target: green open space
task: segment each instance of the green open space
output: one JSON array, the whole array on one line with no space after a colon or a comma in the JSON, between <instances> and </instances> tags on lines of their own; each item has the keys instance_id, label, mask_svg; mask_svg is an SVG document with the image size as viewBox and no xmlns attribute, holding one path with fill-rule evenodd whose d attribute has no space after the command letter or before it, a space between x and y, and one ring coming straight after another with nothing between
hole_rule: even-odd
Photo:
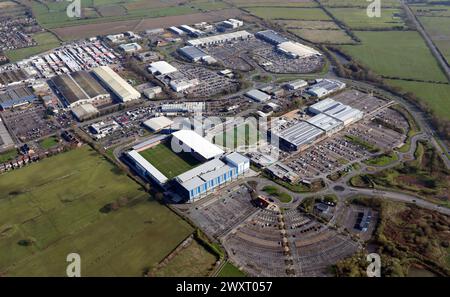
<instances>
[{"instance_id":1,"label":"green open space","mask_svg":"<svg viewBox=\"0 0 450 297\"><path fill-rule=\"evenodd\" d=\"M450 102L449 98L450 90L450 84L439 84L422 82L399 80L384 80L390 85L398 87L406 93L409 92L413 93L420 99L424 102L434 111L436 115L442 118L449 120L450 118Z\"/></svg>"},{"instance_id":2,"label":"green open space","mask_svg":"<svg viewBox=\"0 0 450 297\"><path fill-rule=\"evenodd\" d=\"M419 17L419 19L422 24L427 32L430 36L433 41L447 61L450 65L450 17Z\"/></svg>"},{"instance_id":3,"label":"green open space","mask_svg":"<svg viewBox=\"0 0 450 297\"><path fill-rule=\"evenodd\" d=\"M235 266L229 262L227 261L219 272L218 277L244 277L246 276L245 273L240 270Z\"/></svg>"},{"instance_id":4,"label":"green open space","mask_svg":"<svg viewBox=\"0 0 450 297\"><path fill-rule=\"evenodd\" d=\"M3 163L16 158L18 155L18 153L16 149L11 149L13 150L10 150L0 153L0 163Z\"/></svg>"},{"instance_id":5,"label":"green open space","mask_svg":"<svg viewBox=\"0 0 450 297\"><path fill-rule=\"evenodd\" d=\"M46 138L40 141L39 144L42 148L47 149L49 149L56 146L59 142L58 138L56 136L52 136L47 138Z\"/></svg>"},{"instance_id":6,"label":"green open space","mask_svg":"<svg viewBox=\"0 0 450 297\"><path fill-rule=\"evenodd\" d=\"M66 258L69 253L78 253L81 257L81 272L83 276L141 276L144 270L157 264L193 231L189 225L164 206L153 200L143 188L89 147L85 146L53 157L0 176L0 257L0 274L8 276L65 276L67 264Z\"/></svg>"},{"instance_id":7,"label":"green open space","mask_svg":"<svg viewBox=\"0 0 450 297\"><path fill-rule=\"evenodd\" d=\"M335 44L350 44L354 43L352 39L344 31L340 30L304 29L290 29L288 30L301 38L309 41L314 43Z\"/></svg>"},{"instance_id":8,"label":"green open space","mask_svg":"<svg viewBox=\"0 0 450 297\"><path fill-rule=\"evenodd\" d=\"M418 80L447 82L447 79L419 33L414 31L399 31L367 32L357 31L356 35L361 39L362 43L358 45L347 45L341 46L342 50L378 74L392 78L414 79Z\"/></svg>"},{"instance_id":9,"label":"green open space","mask_svg":"<svg viewBox=\"0 0 450 297\"><path fill-rule=\"evenodd\" d=\"M369 3L365 0L320 0L320 3L325 6L330 7L358 7L366 9ZM383 8L384 7L399 7L400 3L396 0L382 0L380 2Z\"/></svg>"},{"instance_id":10,"label":"green open space","mask_svg":"<svg viewBox=\"0 0 450 297\"><path fill-rule=\"evenodd\" d=\"M177 153L173 152L170 148L170 144L163 143L144 151L140 152L141 155L163 174L168 178L171 179L199 165L199 161L194 158L191 154L183 152L181 153Z\"/></svg>"},{"instance_id":11,"label":"green open space","mask_svg":"<svg viewBox=\"0 0 450 297\"><path fill-rule=\"evenodd\" d=\"M32 34L32 38L36 41L38 45L30 47L18 49L13 50L5 52L10 61L15 62L43 52L47 51L60 45L60 41L56 37L55 35L49 32L44 32L40 33Z\"/></svg>"},{"instance_id":12,"label":"green open space","mask_svg":"<svg viewBox=\"0 0 450 297\"><path fill-rule=\"evenodd\" d=\"M393 152L389 152L372 158L365 161L364 163L368 165L375 166L379 166L381 167L389 165L393 163L398 160L398 156L397 153Z\"/></svg>"},{"instance_id":13,"label":"green open space","mask_svg":"<svg viewBox=\"0 0 450 297\"><path fill-rule=\"evenodd\" d=\"M256 7L260 6L267 7L316 7L319 5L313 0L292 1L286 0L282 0L278 1L274 0L230 0L226 1L229 2L239 7Z\"/></svg>"},{"instance_id":14,"label":"green open space","mask_svg":"<svg viewBox=\"0 0 450 297\"><path fill-rule=\"evenodd\" d=\"M390 9L386 8L382 9L381 17L375 17L371 18L367 16L367 12L366 8L329 8L329 10L333 15L337 19L345 23L349 28L357 30L375 29L398 28L404 28L405 24L401 16L402 11L399 9Z\"/></svg>"},{"instance_id":15,"label":"green open space","mask_svg":"<svg viewBox=\"0 0 450 297\"><path fill-rule=\"evenodd\" d=\"M168 264L154 272L152 276L163 277L206 277L210 275L214 268L216 261L218 260L216 256L208 251L208 250L195 240L193 240L188 246L180 251L175 257L170 260Z\"/></svg>"},{"instance_id":16,"label":"green open space","mask_svg":"<svg viewBox=\"0 0 450 297\"><path fill-rule=\"evenodd\" d=\"M292 196L287 193L283 191L279 188L274 186L265 186L263 189L263 191L272 196L277 198L283 203L290 203L292 200Z\"/></svg>"},{"instance_id":17,"label":"green open space","mask_svg":"<svg viewBox=\"0 0 450 297\"><path fill-rule=\"evenodd\" d=\"M273 20L271 19L286 20L290 19L295 20L331 20L329 16L321 9L317 8L303 8L281 7L253 7L249 8L245 8L248 12L256 16L266 19Z\"/></svg>"},{"instance_id":18,"label":"green open space","mask_svg":"<svg viewBox=\"0 0 450 297\"><path fill-rule=\"evenodd\" d=\"M289 29L302 29L323 30L338 30L339 28L334 21L320 21L310 20L306 21L302 20L279 20L275 22Z\"/></svg>"}]
</instances>

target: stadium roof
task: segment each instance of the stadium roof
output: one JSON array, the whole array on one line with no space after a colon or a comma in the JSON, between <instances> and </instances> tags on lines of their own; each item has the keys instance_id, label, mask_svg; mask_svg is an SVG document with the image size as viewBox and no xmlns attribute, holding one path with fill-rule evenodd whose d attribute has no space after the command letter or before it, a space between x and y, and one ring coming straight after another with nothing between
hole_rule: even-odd
<instances>
[{"instance_id":1,"label":"stadium roof","mask_svg":"<svg viewBox=\"0 0 450 297\"><path fill-rule=\"evenodd\" d=\"M101 66L92 70L104 83L108 85L111 90L123 101L127 101L140 98L140 93L136 90L121 77L108 66Z\"/></svg>"},{"instance_id":2,"label":"stadium roof","mask_svg":"<svg viewBox=\"0 0 450 297\"><path fill-rule=\"evenodd\" d=\"M159 131L171 125L173 122L172 120L166 117L162 116L160 117L156 117L148 120L143 123L144 125L145 126L154 131Z\"/></svg>"},{"instance_id":3,"label":"stadium roof","mask_svg":"<svg viewBox=\"0 0 450 297\"><path fill-rule=\"evenodd\" d=\"M165 61L156 61L158 62L151 63L149 69L152 74L159 73L163 75L172 73L177 71L177 69Z\"/></svg>"},{"instance_id":4,"label":"stadium roof","mask_svg":"<svg viewBox=\"0 0 450 297\"><path fill-rule=\"evenodd\" d=\"M307 120L307 122L327 132L343 126L342 122L337 120L336 119L325 114L319 114Z\"/></svg>"},{"instance_id":5,"label":"stadium roof","mask_svg":"<svg viewBox=\"0 0 450 297\"><path fill-rule=\"evenodd\" d=\"M173 132L173 136L180 141L185 145L207 160L218 156L223 155L224 151L201 136L194 131L190 130L181 130L174 133Z\"/></svg>"},{"instance_id":6,"label":"stadium roof","mask_svg":"<svg viewBox=\"0 0 450 297\"><path fill-rule=\"evenodd\" d=\"M176 179L183 187L189 191L203 185L207 182L225 174L229 172L233 168L218 159L214 159L199 166L176 177Z\"/></svg>"},{"instance_id":7,"label":"stadium roof","mask_svg":"<svg viewBox=\"0 0 450 297\"><path fill-rule=\"evenodd\" d=\"M156 180L161 184L167 183L168 179L168 178L157 169L149 162L135 150L131 150L133 151L128 152L129 157L133 158L135 162L136 162L140 165Z\"/></svg>"},{"instance_id":8,"label":"stadium roof","mask_svg":"<svg viewBox=\"0 0 450 297\"><path fill-rule=\"evenodd\" d=\"M311 143L321 135L324 131L307 122L299 122L284 130L279 133L279 137L280 137L296 146L300 146Z\"/></svg>"}]
</instances>

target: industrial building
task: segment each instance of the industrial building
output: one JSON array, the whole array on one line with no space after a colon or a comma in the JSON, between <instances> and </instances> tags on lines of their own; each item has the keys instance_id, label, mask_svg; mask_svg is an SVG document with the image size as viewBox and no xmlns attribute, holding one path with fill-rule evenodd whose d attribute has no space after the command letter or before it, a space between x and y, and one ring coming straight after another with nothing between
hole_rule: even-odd
<instances>
[{"instance_id":1,"label":"industrial building","mask_svg":"<svg viewBox=\"0 0 450 297\"><path fill-rule=\"evenodd\" d=\"M237 153L232 153L224 158L224 161L218 159L214 159L199 166L176 177L177 193L192 202L199 198L205 196L218 187L237 178L249 170L250 164L249 159Z\"/></svg>"},{"instance_id":2,"label":"industrial building","mask_svg":"<svg viewBox=\"0 0 450 297\"><path fill-rule=\"evenodd\" d=\"M207 37L197 39L189 40L187 43L192 46L204 46L217 44L238 40L245 40L249 39L253 37L253 34L249 33L246 31L238 31L236 32L235 32L223 34Z\"/></svg>"},{"instance_id":3,"label":"industrial building","mask_svg":"<svg viewBox=\"0 0 450 297\"><path fill-rule=\"evenodd\" d=\"M13 89L9 89L5 92L4 93L0 93L0 108L4 110L33 102L37 100L37 98L32 92L30 88L26 87L18 87Z\"/></svg>"},{"instance_id":4,"label":"industrial building","mask_svg":"<svg viewBox=\"0 0 450 297\"><path fill-rule=\"evenodd\" d=\"M222 22L221 25L227 28L231 29L235 29L244 25L244 22L240 20L230 18L230 19L227 20Z\"/></svg>"},{"instance_id":5,"label":"industrial building","mask_svg":"<svg viewBox=\"0 0 450 297\"><path fill-rule=\"evenodd\" d=\"M183 56L186 57L189 61L193 62L197 62L202 61L208 64L211 64L216 62L216 60L212 57L204 52L200 49L196 47L192 46L186 46L179 49L178 48L178 52Z\"/></svg>"},{"instance_id":6,"label":"industrial building","mask_svg":"<svg viewBox=\"0 0 450 297\"><path fill-rule=\"evenodd\" d=\"M154 132L158 132L161 131L166 128L171 126L173 123L173 121L166 117L162 116L160 117L156 117L148 120L143 123L144 126L150 130Z\"/></svg>"},{"instance_id":7,"label":"industrial building","mask_svg":"<svg viewBox=\"0 0 450 297\"><path fill-rule=\"evenodd\" d=\"M169 28L169 32L170 31L178 35L184 35L185 33L184 31L174 26L173 26Z\"/></svg>"},{"instance_id":8,"label":"industrial building","mask_svg":"<svg viewBox=\"0 0 450 297\"><path fill-rule=\"evenodd\" d=\"M157 169L149 162L135 150L132 150L126 153L127 160L134 169L138 174L140 176L145 180L151 180L157 183L158 185L163 186L169 179Z\"/></svg>"},{"instance_id":9,"label":"industrial building","mask_svg":"<svg viewBox=\"0 0 450 297\"><path fill-rule=\"evenodd\" d=\"M203 112L205 107L205 103L203 102L184 102L182 103L175 103L163 104L161 107L161 112L164 113L201 113Z\"/></svg>"},{"instance_id":10,"label":"industrial building","mask_svg":"<svg viewBox=\"0 0 450 297\"><path fill-rule=\"evenodd\" d=\"M306 121L307 122L324 131L325 131L326 135L331 135L337 132L343 128L344 126L343 122L340 121L334 118L322 113L315 116Z\"/></svg>"},{"instance_id":11,"label":"industrial building","mask_svg":"<svg viewBox=\"0 0 450 297\"><path fill-rule=\"evenodd\" d=\"M74 107L83 104L91 104L95 106L99 106L111 103L111 98L109 93L86 71L80 71L70 74L65 74L53 77L50 81L57 91L67 107L73 108Z\"/></svg>"},{"instance_id":12,"label":"industrial building","mask_svg":"<svg viewBox=\"0 0 450 297\"><path fill-rule=\"evenodd\" d=\"M180 26L181 30L182 30L186 32L190 35L196 37L200 36L204 34L206 34L200 30L199 30L188 25L182 25Z\"/></svg>"},{"instance_id":13,"label":"industrial building","mask_svg":"<svg viewBox=\"0 0 450 297\"><path fill-rule=\"evenodd\" d=\"M150 87L143 90L143 94L149 99L151 99L155 98L158 94L162 93L162 88L159 86L152 86L154 87Z\"/></svg>"},{"instance_id":14,"label":"industrial building","mask_svg":"<svg viewBox=\"0 0 450 297\"><path fill-rule=\"evenodd\" d=\"M182 92L199 84L199 80L197 79L193 79L189 80L185 79L172 79L169 84L172 90L176 92Z\"/></svg>"},{"instance_id":15,"label":"industrial building","mask_svg":"<svg viewBox=\"0 0 450 297\"><path fill-rule=\"evenodd\" d=\"M343 104L334 100L330 98L321 101L309 107L309 112L316 114L323 113L340 121L346 126L363 118L364 114L363 112L359 110Z\"/></svg>"},{"instance_id":16,"label":"industrial building","mask_svg":"<svg viewBox=\"0 0 450 297\"><path fill-rule=\"evenodd\" d=\"M282 43L278 44L277 49L280 52L287 55L292 58L305 58L313 56L321 56L320 52L317 51L312 48L296 42L287 41Z\"/></svg>"},{"instance_id":17,"label":"industrial building","mask_svg":"<svg viewBox=\"0 0 450 297\"><path fill-rule=\"evenodd\" d=\"M165 61L156 61L158 62L151 63L149 68L147 69L154 75L164 75L172 73L178 71L177 68L174 67L170 64Z\"/></svg>"},{"instance_id":18,"label":"industrial building","mask_svg":"<svg viewBox=\"0 0 450 297\"><path fill-rule=\"evenodd\" d=\"M271 96L268 94L259 90L255 89L248 91L245 95L250 98L258 102L265 102L271 99Z\"/></svg>"},{"instance_id":19,"label":"industrial building","mask_svg":"<svg viewBox=\"0 0 450 297\"><path fill-rule=\"evenodd\" d=\"M280 147L286 150L291 151L296 151L301 150L305 147L313 143L325 135L324 130L320 129L313 125L307 122L302 122L297 123L290 127L279 132L272 133L271 137L277 137L279 141Z\"/></svg>"},{"instance_id":20,"label":"industrial building","mask_svg":"<svg viewBox=\"0 0 450 297\"><path fill-rule=\"evenodd\" d=\"M192 130L180 130L172 134L172 146L173 150L177 153L182 152L187 152L191 154L196 158L201 161L207 161L222 156L225 152L217 146L213 144Z\"/></svg>"},{"instance_id":21,"label":"industrial building","mask_svg":"<svg viewBox=\"0 0 450 297\"><path fill-rule=\"evenodd\" d=\"M327 96L337 91L345 89L346 85L346 84L337 80L327 79L322 79L312 86L307 90L309 94L318 98L322 98Z\"/></svg>"},{"instance_id":22,"label":"industrial building","mask_svg":"<svg viewBox=\"0 0 450 297\"><path fill-rule=\"evenodd\" d=\"M1 72L0 75L0 88L14 85L26 82L30 79L29 75L24 71L21 69L16 69L18 70L13 70Z\"/></svg>"},{"instance_id":23,"label":"industrial building","mask_svg":"<svg viewBox=\"0 0 450 297\"><path fill-rule=\"evenodd\" d=\"M266 171L272 176L281 180L293 183L297 182L299 180L299 176L289 167L281 162L277 162L273 164L266 168Z\"/></svg>"},{"instance_id":24,"label":"industrial building","mask_svg":"<svg viewBox=\"0 0 450 297\"><path fill-rule=\"evenodd\" d=\"M278 45L285 42L286 42L290 41L276 32L272 30L264 30L266 31L261 31L256 33L255 36L265 41L274 45Z\"/></svg>"},{"instance_id":25,"label":"industrial building","mask_svg":"<svg viewBox=\"0 0 450 297\"><path fill-rule=\"evenodd\" d=\"M289 90L296 90L307 87L308 85L308 83L304 80L301 79L297 80L288 83L284 86Z\"/></svg>"},{"instance_id":26,"label":"industrial building","mask_svg":"<svg viewBox=\"0 0 450 297\"><path fill-rule=\"evenodd\" d=\"M93 69L93 73L118 97L120 101L125 102L138 99L141 97L141 94L136 90L121 77L108 66L103 66Z\"/></svg>"},{"instance_id":27,"label":"industrial building","mask_svg":"<svg viewBox=\"0 0 450 297\"><path fill-rule=\"evenodd\" d=\"M124 52L125 53L133 53L142 50L142 48L139 44L135 43L129 43L127 44L123 44L119 46L120 50Z\"/></svg>"},{"instance_id":28,"label":"industrial building","mask_svg":"<svg viewBox=\"0 0 450 297\"><path fill-rule=\"evenodd\" d=\"M77 119L77 120L81 122L85 120L93 118L99 115L99 112L97 108L91 104L83 104L75 107L71 109L71 110L73 114Z\"/></svg>"}]
</instances>

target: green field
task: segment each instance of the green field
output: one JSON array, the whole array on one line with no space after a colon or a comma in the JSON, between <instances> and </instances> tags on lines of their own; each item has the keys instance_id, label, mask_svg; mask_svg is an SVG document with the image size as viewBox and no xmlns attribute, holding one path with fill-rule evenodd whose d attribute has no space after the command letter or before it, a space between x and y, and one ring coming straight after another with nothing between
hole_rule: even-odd
<instances>
[{"instance_id":1,"label":"green field","mask_svg":"<svg viewBox=\"0 0 450 297\"><path fill-rule=\"evenodd\" d=\"M218 275L218 277L244 277L246 276L245 273L240 270L232 264L228 262L227 261L220 271Z\"/></svg>"},{"instance_id":2,"label":"green field","mask_svg":"<svg viewBox=\"0 0 450 297\"><path fill-rule=\"evenodd\" d=\"M316 7L319 5L313 0L292 1L286 0L282 1L284 0L279 1L275 0L229 0L228 2L232 3L237 6L240 7L259 7L257 6L271 7L275 6L276 7Z\"/></svg>"},{"instance_id":3,"label":"green field","mask_svg":"<svg viewBox=\"0 0 450 297\"><path fill-rule=\"evenodd\" d=\"M380 75L399 78L405 78L429 81L440 81L444 82L448 81L420 35L414 31L397 31L375 32L365 32L359 31L355 34L362 40L362 44L358 45L346 45L341 47L344 51Z\"/></svg>"},{"instance_id":4,"label":"green field","mask_svg":"<svg viewBox=\"0 0 450 297\"><path fill-rule=\"evenodd\" d=\"M58 138L54 136L51 136L51 137L41 140L39 143L42 148L47 149L51 148L56 146L59 142Z\"/></svg>"},{"instance_id":5,"label":"green field","mask_svg":"<svg viewBox=\"0 0 450 297\"><path fill-rule=\"evenodd\" d=\"M375 17L371 18L367 16L366 8L330 8L329 11L339 20L345 23L349 28L354 29L376 29L398 27L404 28L404 21L400 16L401 10L397 9L390 9L386 8L382 9L381 18Z\"/></svg>"},{"instance_id":6,"label":"green field","mask_svg":"<svg viewBox=\"0 0 450 297\"><path fill-rule=\"evenodd\" d=\"M316 8L300 8L278 7L252 7L250 8L246 8L245 10L254 15L260 17L264 19L299 20L330 20L330 18L322 9Z\"/></svg>"},{"instance_id":7,"label":"green field","mask_svg":"<svg viewBox=\"0 0 450 297\"><path fill-rule=\"evenodd\" d=\"M170 144L160 144L156 146L145 151L140 152L141 155L163 174L168 178L171 179L199 165L199 161L196 160L191 154L187 153L183 153L177 154L172 151L169 147Z\"/></svg>"},{"instance_id":8,"label":"green field","mask_svg":"<svg viewBox=\"0 0 450 297\"><path fill-rule=\"evenodd\" d=\"M86 146L47 159L24 168L0 176L0 255L0 274L8 276L64 276L67 264L66 258L69 253L78 253L81 257L81 275L86 276L141 276L144 270L157 264L193 231L191 227L167 208L150 199L148 194L137 184L93 150ZM117 205L112 211L105 211L105 206L113 204Z\"/></svg>"},{"instance_id":9,"label":"green field","mask_svg":"<svg viewBox=\"0 0 450 297\"><path fill-rule=\"evenodd\" d=\"M206 277L210 275L214 267L217 260L218 260L216 256L209 252L200 244L194 239L190 244L190 245L182 250L165 266L154 273L154 276L161 277Z\"/></svg>"},{"instance_id":10,"label":"green field","mask_svg":"<svg viewBox=\"0 0 450 297\"><path fill-rule=\"evenodd\" d=\"M285 192L281 191L281 189L277 187L273 186L265 186L263 189L263 191L272 196L277 198L283 203L290 203L292 200L292 196Z\"/></svg>"},{"instance_id":11,"label":"green field","mask_svg":"<svg viewBox=\"0 0 450 297\"><path fill-rule=\"evenodd\" d=\"M339 30L339 27L332 21L313 21L293 20L280 20L275 22L289 29L318 29L322 30L329 29Z\"/></svg>"},{"instance_id":12,"label":"green field","mask_svg":"<svg viewBox=\"0 0 450 297\"><path fill-rule=\"evenodd\" d=\"M367 7L369 3L365 0L320 0L320 4L321 2L324 6L331 7L356 7L367 8ZM399 7L400 5L399 1L397 0L383 0L381 1L382 7Z\"/></svg>"},{"instance_id":13,"label":"green field","mask_svg":"<svg viewBox=\"0 0 450 297\"><path fill-rule=\"evenodd\" d=\"M354 43L352 39L345 32L341 30L325 30L303 29L290 29L289 31L302 38L309 41L314 43L337 44L350 44Z\"/></svg>"},{"instance_id":14,"label":"green field","mask_svg":"<svg viewBox=\"0 0 450 297\"><path fill-rule=\"evenodd\" d=\"M217 135L213 139L213 143L223 147L231 148L233 149L244 146L249 146L254 145L260 140L261 136L259 132L256 127L252 124L245 124L235 127Z\"/></svg>"},{"instance_id":15,"label":"green field","mask_svg":"<svg viewBox=\"0 0 450 297\"><path fill-rule=\"evenodd\" d=\"M13 159L17 157L18 155L17 150L15 149L0 153L0 163L4 163L5 162Z\"/></svg>"},{"instance_id":16,"label":"green field","mask_svg":"<svg viewBox=\"0 0 450 297\"><path fill-rule=\"evenodd\" d=\"M13 62L21 60L57 47L60 45L60 41L53 34L49 32L42 32L44 33L39 33L32 35L33 39L39 44L36 46L8 51L6 53L7 57Z\"/></svg>"},{"instance_id":17,"label":"green field","mask_svg":"<svg viewBox=\"0 0 450 297\"><path fill-rule=\"evenodd\" d=\"M399 87L405 92L411 92L421 99L439 116L448 120L450 120L450 102L449 98L450 90L450 84L440 84L417 82L408 81L400 80L386 80L388 84Z\"/></svg>"},{"instance_id":18,"label":"green field","mask_svg":"<svg viewBox=\"0 0 450 297\"><path fill-rule=\"evenodd\" d=\"M368 165L375 166L385 166L389 165L398 160L398 155L394 152L390 152L392 153L383 154L367 160L364 163Z\"/></svg>"},{"instance_id":19,"label":"green field","mask_svg":"<svg viewBox=\"0 0 450 297\"><path fill-rule=\"evenodd\" d=\"M433 41L439 49L442 54L446 59L449 64L450 62L450 17L419 17L420 21L430 36Z\"/></svg>"}]
</instances>

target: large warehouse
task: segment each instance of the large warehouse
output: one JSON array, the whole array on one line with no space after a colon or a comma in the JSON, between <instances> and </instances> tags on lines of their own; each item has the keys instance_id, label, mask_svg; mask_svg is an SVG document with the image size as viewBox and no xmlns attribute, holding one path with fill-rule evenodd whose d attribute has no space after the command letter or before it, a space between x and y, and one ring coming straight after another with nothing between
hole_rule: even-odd
<instances>
[{"instance_id":1,"label":"large warehouse","mask_svg":"<svg viewBox=\"0 0 450 297\"><path fill-rule=\"evenodd\" d=\"M335 133L342 129L344 127L343 122L336 120L336 119L325 114L319 114L306 121L309 123L320 129L325 131L326 135L330 135Z\"/></svg>"},{"instance_id":2,"label":"large warehouse","mask_svg":"<svg viewBox=\"0 0 450 297\"><path fill-rule=\"evenodd\" d=\"M187 43L192 46L204 46L218 44L232 41L237 40L244 40L249 39L253 37L253 34L249 33L246 31L239 31L235 32L229 33L224 34L207 37L197 39L189 40Z\"/></svg>"},{"instance_id":3,"label":"large warehouse","mask_svg":"<svg viewBox=\"0 0 450 297\"><path fill-rule=\"evenodd\" d=\"M364 113L359 110L343 104L334 100L330 98L321 101L309 107L309 111L315 114L323 113L340 121L344 123L344 125L348 125L359 120L363 118Z\"/></svg>"},{"instance_id":4,"label":"large warehouse","mask_svg":"<svg viewBox=\"0 0 450 297\"><path fill-rule=\"evenodd\" d=\"M33 102L37 100L37 98L32 92L30 88L26 87L17 87L19 88L10 89L4 93L0 93L0 108L2 109L6 109L22 105Z\"/></svg>"},{"instance_id":5,"label":"large warehouse","mask_svg":"<svg viewBox=\"0 0 450 297\"><path fill-rule=\"evenodd\" d=\"M212 57L211 56L207 54L200 49L196 47L192 46L186 46L179 49L178 50L179 53L188 59L192 62L198 62L202 60L208 59L208 57Z\"/></svg>"},{"instance_id":6,"label":"large warehouse","mask_svg":"<svg viewBox=\"0 0 450 297\"><path fill-rule=\"evenodd\" d=\"M337 80L327 79L323 79L318 82L314 85L309 88L308 89L308 93L318 98L322 98L340 90L343 90L346 86L346 84Z\"/></svg>"},{"instance_id":7,"label":"large warehouse","mask_svg":"<svg viewBox=\"0 0 450 297\"><path fill-rule=\"evenodd\" d=\"M177 192L191 202L195 201L195 199L206 195L216 188L237 178L249 170L250 164L250 160L247 158L237 153L232 153L224 158L224 161L218 159L214 159L199 166L176 177L175 180L177 184Z\"/></svg>"},{"instance_id":8,"label":"large warehouse","mask_svg":"<svg viewBox=\"0 0 450 297\"><path fill-rule=\"evenodd\" d=\"M290 41L276 32L272 30L264 30L266 31L261 31L256 33L255 36L265 41L274 45L278 45L285 42L286 42Z\"/></svg>"},{"instance_id":9,"label":"large warehouse","mask_svg":"<svg viewBox=\"0 0 450 297\"><path fill-rule=\"evenodd\" d=\"M272 137L277 137L279 140L280 147L285 149L289 151L297 151L303 149L304 147L313 143L320 138L325 135L324 131L309 123L305 122L299 122L288 128L278 133L272 135Z\"/></svg>"},{"instance_id":10,"label":"large warehouse","mask_svg":"<svg viewBox=\"0 0 450 297\"><path fill-rule=\"evenodd\" d=\"M71 74L65 74L53 77L51 81L53 85L58 91L63 99L66 106L72 108L82 104L91 104L95 106L99 106L107 104L111 102L110 94L86 71L79 71Z\"/></svg>"},{"instance_id":11,"label":"large warehouse","mask_svg":"<svg viewBox=\"0 0 450 297\"><path fill-rule=\"evenodd\" d=\"M125 102L138 99L141 97L141 94L136 90L121 77L108 66L102 66L93 69L93 73L118 97L120 101Z\"/></svg>"},{"instance_id":12,"label":"large warehouse","mask_svg":"<svg viewBox=\"0 0 450 297\"><path fill-rule=\"evenodd\" d=\"M224 151L201 136L194 131L190 130L181 130L171 134L173 135L172 142L172 146L173 150L177 153L182 152L188 152L201 161L205 161L220 157L224 154Z\"/></svg>"},{"instance_id":13,"label":"large warehouse","mask_svg":"<svg viewBox=\"0 0 450 297\"><path fill-rule=\"evenodd\" d=\"M304 45L297 42L293 42L289 41L288 42L284 42L278 45L277 50L287 55L292 58L306 58L312 56L321 56L320 52L310 47Z\"/></svg>"},{"instance_id":14,"label":"large warehouse","mask_svg":"<svg viewBox=\"0 0 450 297\"><path fill-rule=\"evenodd\" d=\"M170 64L165 61L158 61L156 62L151 63L148 69L152 74L157 75L164 75L179 71L174 67Z\"/></svg>"}]
</instances>

